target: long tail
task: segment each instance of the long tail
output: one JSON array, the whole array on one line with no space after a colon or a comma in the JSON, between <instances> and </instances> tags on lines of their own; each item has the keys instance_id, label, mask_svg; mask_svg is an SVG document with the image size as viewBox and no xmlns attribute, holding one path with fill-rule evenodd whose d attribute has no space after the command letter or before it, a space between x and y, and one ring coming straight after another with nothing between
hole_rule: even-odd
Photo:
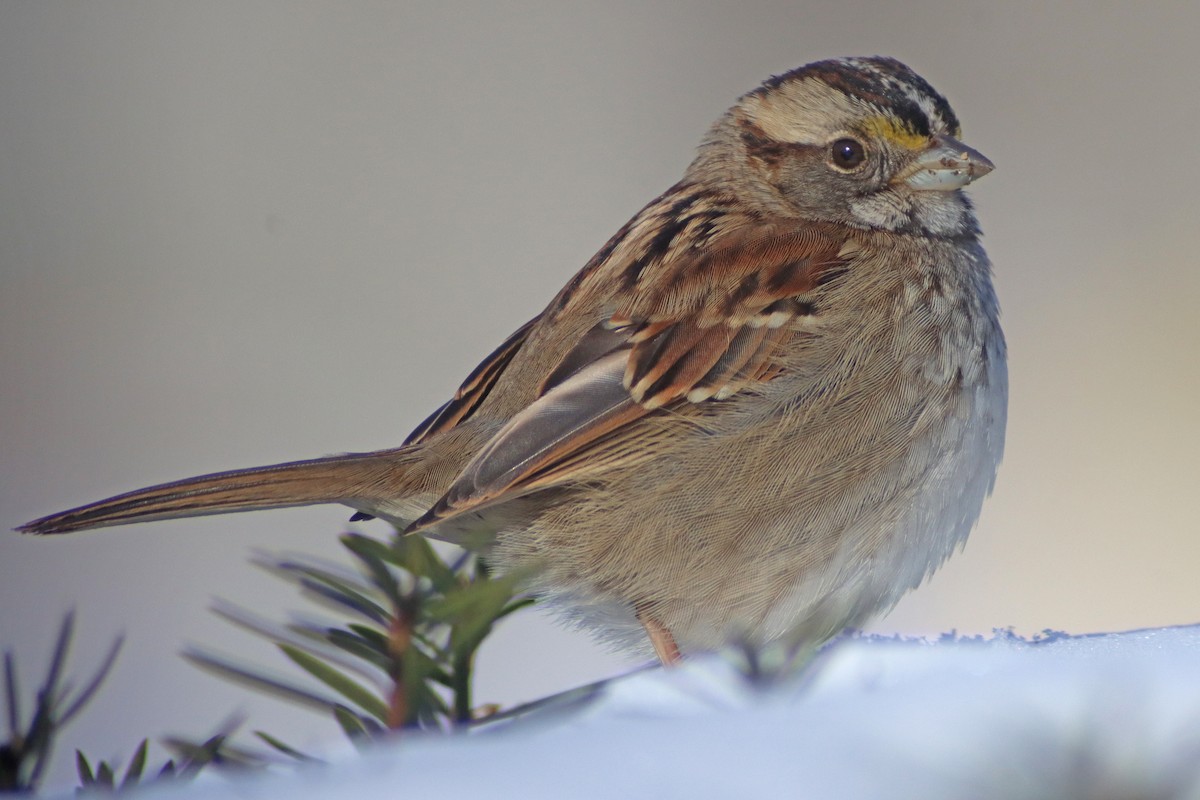
<instances>
[{"instance_id":1,"label":"long tail","mask_svg":"<svg viewBox=\"0 0 1200 800\"><path fill-rule=\"evenodd\" d=\"M419 462L413 447L362 454L350 454L209 474L144 488L38 519L18 527L18 531L37 534L56 534L121 524L185 517L328 503L343 503L359 509L373 508L377 502L401 498L418 490L412 470Z\"/></svg>"}]
</instances>

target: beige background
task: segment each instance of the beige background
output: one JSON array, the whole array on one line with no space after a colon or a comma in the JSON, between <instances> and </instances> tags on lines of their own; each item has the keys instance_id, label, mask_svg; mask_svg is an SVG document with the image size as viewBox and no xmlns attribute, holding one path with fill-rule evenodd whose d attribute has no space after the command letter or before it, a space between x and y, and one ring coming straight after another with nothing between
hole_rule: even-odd
<instances>
[{"instance_id":1,"label":"beige background","mask_svg":"<svg viewBox=\"0 0 1200 800\"><path fill-rule=\"evenodd\" d=\"M1198 6L1193 3L654 3L206 3L2 3L0 16L0 528L129 488L210 470L396 444L497 341L538 310L628 216L678 177L706 126L741 93L769 75L829 55L885 53L907 60L951 99L972 144L994 160L998 170L973 189L994 261L1011 351L1010 441L998 487L967 550L875 628L906 633L1121 629L1200 621L1197 491L1200 271ZM246 564L254 548L336 555L346 510L323 508L155 524L52 540L0 534L0 645L16 649L27 687L40 675L56 621L72 605L81 613L76 669L82 672L119 630L130 639L115 676L60 749L60 781L78 745L95 757L126 756L142 735L203 734L234 709L298 745L331 734L327 722L216 681L176 658L185 642L212 644L272 664L272 651L216 619L205 609L215 595L277 615L299 605L291 592ZM626 663L535 614L509 623L481 659L479 699L512 702L622 671Z\"/></svg>"}]
</instances>

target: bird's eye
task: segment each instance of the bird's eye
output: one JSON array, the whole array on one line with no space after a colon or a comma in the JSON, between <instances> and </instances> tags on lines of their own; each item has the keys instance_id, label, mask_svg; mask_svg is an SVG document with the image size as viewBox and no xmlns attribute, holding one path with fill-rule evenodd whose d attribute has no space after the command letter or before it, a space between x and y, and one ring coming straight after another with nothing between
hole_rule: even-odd
<instances>
[{"instance_id":1,"label":"bird's eye","mask_svg":"<svg viewBox=\"0 0 1200 800\"><path fill-rule=\"evenodd\" d=\"M832 143L830 153L830 158L833 165L844 170L852 170L862 164L866 157L865 149L862 143L852 138L841 138Z\"/></svg>"}]
</instances>

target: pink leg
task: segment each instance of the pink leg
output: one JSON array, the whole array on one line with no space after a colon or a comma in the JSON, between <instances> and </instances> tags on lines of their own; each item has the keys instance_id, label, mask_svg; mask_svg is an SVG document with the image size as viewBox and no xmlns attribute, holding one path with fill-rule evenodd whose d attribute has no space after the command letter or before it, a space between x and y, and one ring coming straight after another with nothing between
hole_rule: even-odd
<instances>
[{"instance_id":1,"label":"pink leg","mask_svg":"<svg viewBox=\"0 0 1200 800\"><path fill-rule=\"evenodd\" d=\"M638 611L637 616L639 621L643 626L659 659L664 666L671 667L679 665L682 660L681 653L673 636L666 626L643 611Z\"/></svg>"}]
</instances>

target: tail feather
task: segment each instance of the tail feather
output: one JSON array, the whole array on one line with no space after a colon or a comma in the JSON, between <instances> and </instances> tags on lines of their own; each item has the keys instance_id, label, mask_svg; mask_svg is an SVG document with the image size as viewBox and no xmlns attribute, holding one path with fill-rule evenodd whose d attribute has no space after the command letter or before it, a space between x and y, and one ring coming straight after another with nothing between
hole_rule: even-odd
<instances>
[{"instance_id":1,"label":"tail feather","mask_svg":"<svg viewBox=\"0 0 1200 800\"><path fill-rule=\"evenodd\" d=\"M343 503L357 507L367 504L387 486L391 492L399 490L404 471L414 460L405 457L407 448L398 450L359 454L350 454L209 474L144 488L48 516L19 526L18 531L36 534L55 534L129 523L185 517L328 503Z\"/></svg>"}]
</instances>

